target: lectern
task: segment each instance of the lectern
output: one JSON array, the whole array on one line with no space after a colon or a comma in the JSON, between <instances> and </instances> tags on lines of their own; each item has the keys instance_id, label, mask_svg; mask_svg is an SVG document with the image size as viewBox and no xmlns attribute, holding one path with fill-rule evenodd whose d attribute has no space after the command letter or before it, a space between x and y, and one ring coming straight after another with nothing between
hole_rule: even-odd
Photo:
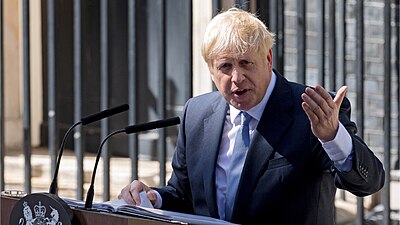
<instances>
[{"instance_id":1,"label":"lectern","mask_svg":"<svg viewBox=\"0 0 400 225\"><path fill-rule=\"evenodd\" d=\"M90 211L81 209L72 209L73 214L73 218L71 224L82 225L98 225L102 224L121 225L158 225L173 224L173 223L158 221L147 219L117 214L101 212ZM0 224L5 225L10 224L10 216L14 207L20 199L18 198L10 197L2 195L0 200L1 216Z\"/></svg>"}]
</instances>

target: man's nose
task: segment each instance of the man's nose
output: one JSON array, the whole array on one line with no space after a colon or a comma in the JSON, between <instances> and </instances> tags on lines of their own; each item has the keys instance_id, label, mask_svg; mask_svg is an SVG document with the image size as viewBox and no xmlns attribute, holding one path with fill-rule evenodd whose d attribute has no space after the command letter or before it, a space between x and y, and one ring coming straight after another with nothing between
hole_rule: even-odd
<instances>
[{"instance_id":1,"label":"man's nose","mask_svg":"<svg viewBox=\"0 0 400 225\"><path fill-rule=\"evenodd\" d=\"M243 81L245 78L243 71L240 68L234 67L232 71L232 76L231 81L235 83L239 83Z\"/></svg>"}]
</instances>

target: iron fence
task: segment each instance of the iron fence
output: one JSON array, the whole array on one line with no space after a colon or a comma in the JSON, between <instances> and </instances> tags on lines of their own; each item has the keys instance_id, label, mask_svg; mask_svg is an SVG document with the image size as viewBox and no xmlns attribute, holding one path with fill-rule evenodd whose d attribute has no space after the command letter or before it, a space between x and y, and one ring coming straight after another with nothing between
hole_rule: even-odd
<instances>
[{"instance_id":1,"label":"iron fence","mask_svg":"<svg viewBox=\"0 0 400 225\"><path fill-rule=\"evenodd\" d=\"M48 147L51 160L51 174L54 174L59 136L62 132L60 114L60 80L62 57L59 52L62 33L59 29L62 17L72 11L72 24L69 31L72 41L71 63L66 65L71 67L72 78L68 81L72 87L73 118L69 118L69 122L79 120L87 109L84 88L91 88L89 82L85 79L88 69L84 67L88 57L86 50L97 46L88 44L86 31L89 14L97 18L98 32L97 42L99 49L97 57L99 76L95 77L100 101L92 105L104 109L109 108L118 96L113 96L112 92L114 79L127 83L125 88L126 100L132 108L126 122L132 125L149 118L164 118L172 114L178 114L180 110L171 110L183 105L184 101L192 95L192 78L187 78L192 72L192 9L192 1L162 1L128 0L117 3L106 0L97 1L83 0L66 1L42 0L45 51L44 56L46 91L44 111L48 114L44 117L47 132L44 145ZM366 45L365 41L368 37L365 32L365 2L361 0L331 0L311 1L299 0L295 2L275 0L267 1L233 1L243 9L255 11L276 35L276 45L273 50L274 66L286 76L301 83L319 83L334 91L340 85L352 85L356 122L358 126L358 135L366 140L366 103L370 89L365 89L366 77ZM399 170L400 140L399 104L400 56L400 5L399 0L377 0L376 4L381 5L383 30L381 34L383 45L381 85L382 89L383 109L382 123L383 141L382 151L376 153L381 155L386 171ZM24 188L26 192L31 193L31 167L30 86L29 0L22 0L23 90L23 151L25 159L25 177ZM0 108L1 112L0 147L0 189L4 190L6 183L4 173L9 168L4 168L5 149L4 142L4 76L4 36L3 0L0 0L1 24L0 43ZM77 162L77 184L76 197L82 200L84 190L83 161L89 138L80 126L74 130L73 147ZM158 131L157 152L157 159L160 163L160 185L165 185L166 170L165 164L168 160L168 136L175 136L162 129ZM127 140L128 156L131 160L131 179L138 179L138 157L139 139L137 135L130 135ZM110 160L111 154L107 143L103 150L104 172L104 200L110 199ZM391 173L386 173L386 181L383 191L382 203L385 209L383 215L383 224L390 224L390 191ZM141 99L137 96L144 92L142 86L150 80L155 80L145 93L158 90L153 102L145 112L136 110L150 100L146 97ZM358 198L356 224L363 224L365 219L363 198ZM184 68L174 72L171 65L175 62L171 54L183 53ZM125 32L115 34L115 13L123 15ZM109 120L103 120L100 126L99 139L106 137L112 128ZM212 0L212 15L223 9L231 1ZM115 61L120 58L127 76L114 77L118 70ZM171 94L178 89L184 89L180 95L171 99ZM115 41L126 43L120 48L114 49ZM313 58L317 62L314 68L306 58ZM72 10L65 12L59 8L69 5ZM316 46L310 46L308 41L315 37ZM178 43L182 48L179 53L175 47ZM393 156L397 158L397 164L393 166ZM314 18L308 29L311 13ZM115 51L127 48L116 56ZM346 200L345 193L341 191L341 198ZM179 75L170 78L171 71ZM180 84L171 86L171 80ZM174 40L178 35L177 31L181 31L179 38ZM145 11L150 10L156 12L150 14ZM151 67L155 60L156 68ZM92 13L94 8L99 13ZM176 16L181 23L177 23Z\"/></svg>"}]
</instances>

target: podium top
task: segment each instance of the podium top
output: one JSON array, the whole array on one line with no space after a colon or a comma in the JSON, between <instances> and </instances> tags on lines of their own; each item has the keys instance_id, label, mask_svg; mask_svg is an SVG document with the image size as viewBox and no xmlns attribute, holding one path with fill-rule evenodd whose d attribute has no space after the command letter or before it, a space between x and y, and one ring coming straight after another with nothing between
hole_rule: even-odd
<instances>
[{"instance_id":1,"label":"podium top","mask_svg":"<svg viewBox=\"0 0 400 225\"><path fill-rule=\"evenodd\" d=\"M85 225L111 224L114 225L132 225L136 224L147 225L163 225L174 224L171 223L135 217L118 214L99 212L72 208L73 215L72 224ZM0 201L1 215L1 224L10 224L10 217L13 209L17 204L20 198L12 197L1 195Z\"/></svg>"}]
</instances>

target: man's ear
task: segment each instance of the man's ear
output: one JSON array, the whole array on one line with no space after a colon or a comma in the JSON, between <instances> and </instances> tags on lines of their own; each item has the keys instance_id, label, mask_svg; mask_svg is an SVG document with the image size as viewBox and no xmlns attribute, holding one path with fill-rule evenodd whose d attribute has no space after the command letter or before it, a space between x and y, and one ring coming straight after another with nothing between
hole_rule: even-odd
<instances>
[{"instance_id":1,"label":"man's ear","mask_svg":"<svg viewBox=\"0 0 400 225\"><path fill-rule=\"evenodd\" d=\"M267 55L268 67L270 71L271 72L272 72L273 62L272 49L269 49L269 51Z\"/></svg>"},{"instance_id":2,"label":"man's ear","mask_svg":"<svg viewBox=\"0 0 400 225\"><path fill-rule=\"evenodd\" d=\"M214 76L211 72L210 75L213 82L216 82L214 80Z\"/></svg>"}]
</instances>

